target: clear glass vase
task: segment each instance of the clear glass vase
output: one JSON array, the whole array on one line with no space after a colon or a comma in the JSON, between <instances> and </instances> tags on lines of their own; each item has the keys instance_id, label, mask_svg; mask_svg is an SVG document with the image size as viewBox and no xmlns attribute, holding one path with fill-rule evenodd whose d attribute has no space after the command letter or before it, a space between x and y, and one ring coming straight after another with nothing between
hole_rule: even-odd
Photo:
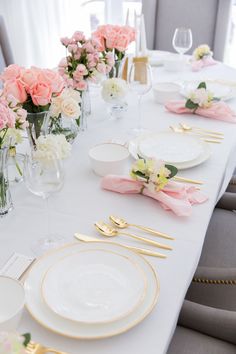
<instances>
[{"instance_id":1,"label":"clear glass vase","mask_svg":"<svg viewBox=\"0 0 236 354\"><path fill-rule=\"evenodd\" d=\"M89 89L89 85L86 90L83 91L81 97L82 97L81 108L81 115L79 119L79 127L81 131L86 131L88 128L88 116L91 115L91 103Z\"/></svg>"},{"instance_id":2,"label":"clear glass vase","mask_svg":"<svg viewBox=\"0 0 236 354\"><path fill-rule=\"evenodd\" d=\"M27 120L29 124L29 127L27 128L27 132L30 144L33 149L35 148L35 144L36 140L40 135L48 133L47 132L47 121L48 111L42 111L44 112L31 113L27 112Z\"/></svg>"},{"instance_id":3,"label":"clear glass vase","mask_svg":"<svg viewBox=\"0 0 236 354\"><path fill-rule=\"evenodd\" d=\"M120 59L122 60L115 60L115 61L114 65L109 73L109 78L121 78L122 76L122 72L124 63L124 59Z\"/></svg>"},{"instance_id":4,"label":"clear glass vase","mask_svg":"<svg viewBox=\"0 0 236 354\"><path fill-rule=\"evenodd\" d=\"M60 118L50 118L48 124L48 133L53 134L63 134L69 143L73 143L78 134L79 130L78 123L77 125L76 119L71 118L62 116L58 117Z\"/></svg>"},{"instance_id":5,"label":"clear glass vase","mask_svg":"<svg viewBox=\"0 0 236 354\"><path fill-rule=\"evenodd\" d=\"M8 175L7 167L8 151L8 147L3 147L5 148L0 148L0 217L2 217L8 214L11 209L12 211L13 205L9 186Z\"/></svg>"}]
</instances>

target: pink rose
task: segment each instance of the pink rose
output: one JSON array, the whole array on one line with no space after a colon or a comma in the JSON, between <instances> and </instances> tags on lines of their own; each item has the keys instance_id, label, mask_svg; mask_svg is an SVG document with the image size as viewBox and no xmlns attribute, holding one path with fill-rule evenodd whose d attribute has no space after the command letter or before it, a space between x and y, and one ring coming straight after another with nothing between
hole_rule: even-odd
<instances>
[{"instance_id":1,"label":"pink rose","mask_svg":"<svg viewBox=\"0 0 236 354\"><path fill-rule=\"evenodd\" d=\"M61 92L64 86L64 82L61 76L59 73L53 70L47 69L42 69L38 77L40 83L45 83L51 87L52 94L53 93L57 93Z\"/></svg>"},{"instance_id":2,"label":"pink rose","mask_svg":"<svg viewBox=\"0 0 236 354\"><path fill-rule=\"evenodd\" d=\"M76 31L76 33L75 31L72 37L76 42L81 42L85 41L85 37L84 33L80 31Z\"/></svg>"},{"instance_id":3,"label":"pink rose","mask_svg":"<svg viewBox=\"0 0 236 354\"><path fill-rule=\"evenodd\" d=\"M27 70L23 70L21 76L20 80L23 85L26 89L28 92L31 86L32 86L36 83L37 79L37 72L35 70L29 69L25 69Z\"/></svg>"},{"instance_id":4,"label":"pink rose","mask_svg":"<svg viewBox=\"0 0 236 354\"><path fill-rule=\"evenodd\" d=\"M25 89L23 85L20 81L19 79L17 80L7 81L4 86L4 94L6 95L10 95L14 96L17 101L21 103L24 103L27 99L27 94Z\"/></svg>"},{"instance_id":5,"label":"pink rose","mask_svg":"<svg viewBox=\"0 0 236 354\"><path fill-rule=\"evenodd\" d=\"M50 103L51 98L52 94L52 91L51 86L43 82L38 82L40 83L37 83L31 88L30 93L33 103L37 106L44 106Z\"/></svg>"},{"instance_id":6,"label":"pink rose","mask_svg":"<svg viewBox=\"0 0 236 354\"><path fill-rule=\"evenodd\" d=\"M67 48L68 52L73 53L71 54L75 54L76 53L78 48L77 44L69 44Z\"/></svg>"},{"instance_id":7,"label":"pink rose","mask_svg":"<svg viewBox=\"0 0 236 354\"><path fill-rule=\"evenodd\" d=\"M61 43L66 47L71 43L71 39L68 38L68 37L64 37L60 39Z\"/></svg>"},{"instance_id":8,"label":"pink rose","mask_svg":"<svg viewBox=\"0 0 236 354\"><path fill-rule=\"evenodd\" d=\"M102 62L100 63L98 63L97 67L97 71L103 74L106 74L106 64Z\"/></svg>"},{"instance_id":9,"label":"pink rose","mask_svg":"<svg viewBox=\"0 0 236 354\"><path fill-rule=\"evenodd\" d=\"M3 73L0 76L0 78L4 81L16 80L17 79L20 77L22 69L22 67L21 67L16 64L12 64L10 65L4 69Z\"/></svg>"},{"instance_id":10,"label":"pink rose","mask_svg":"<svg viewBox=\"0 0 236 354\"><path fill-rule=\"evenodd\" d=\"M81 80L83 81L80 81L75 84L77 86L75 88L81 91L83 91L87 89L87 82L85 80Z\"/></svg>"}]
</instances>

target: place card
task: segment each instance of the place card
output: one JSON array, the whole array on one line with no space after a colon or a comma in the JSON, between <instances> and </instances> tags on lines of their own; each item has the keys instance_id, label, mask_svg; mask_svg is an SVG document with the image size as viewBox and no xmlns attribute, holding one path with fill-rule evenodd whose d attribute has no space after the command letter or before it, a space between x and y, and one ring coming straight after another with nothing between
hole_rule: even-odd
<instances>
[{"instance_id":1,"label":"place card","mask_svg":"<svg viewBox=\"0 0 236 354\"><path fill-rule=\"evenodd\" d=\"M27 256L14 252L6 262L2 268L0 270L0 275L8 276L9 277L18 280L21 278L35 260L35 258Z\"/></svg>"}]
</instances>

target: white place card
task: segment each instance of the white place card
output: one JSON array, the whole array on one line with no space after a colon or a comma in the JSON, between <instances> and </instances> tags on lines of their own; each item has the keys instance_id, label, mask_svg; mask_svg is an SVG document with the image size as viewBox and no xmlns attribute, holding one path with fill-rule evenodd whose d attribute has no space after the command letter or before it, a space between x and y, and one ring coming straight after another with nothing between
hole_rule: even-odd
<instances>
[{"instance_id":1,"label":"white place card","mask_svg":"<svg viewBox=\"0 0 236 354\"><path fill-rule=\"evenodd\" d=\"M27 256L14 252L0 270L0 275L4 275L14 279L19 280L29 267L34 262L35 258Z\"/></svg>"}]
</instances>

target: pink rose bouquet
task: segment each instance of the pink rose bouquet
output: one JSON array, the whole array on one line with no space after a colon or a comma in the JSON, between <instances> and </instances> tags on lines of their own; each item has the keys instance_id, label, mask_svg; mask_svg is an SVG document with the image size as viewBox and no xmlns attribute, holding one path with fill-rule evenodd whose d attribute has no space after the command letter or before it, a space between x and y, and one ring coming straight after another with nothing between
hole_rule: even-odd
<instances>
[{"instance_id":1,"label":"pink rose bouquet","mask_svg":"<svg viewBox=\"0 0 236 354\"><path fill-rule=\"evenodd\" d=\"M98 48L100 52L102 52L105 57L113 58L115 62L115 67L116 71L115 76L113 70L110 73L110 77L114 77L114 76L118 77L119 66L121 61L125 56L125 52L131 42L135 40L135 29L129 26L125 26L111 25L105 25L99 26L97 30L92 34L92 38L98 42Z\"/></svg>"},{"instance_id":2,"label":"pink rose bouquet","mask_svg":"<svg viewBox=\"0 0 236 354\"><path fill-rule=\"evenodd\" d=\"M96 82L99 76L108 73L111 69L114 63L112 59L109 55L102 56L99 51L99 44L97 40L91 39L86 39L83 33L84 32L76 31L71 38L65 37L61 38L61 42L66 48L67 52L67 56L60 61L59 66L59 72L65 81L67 86L82 92L87 89L87 80L92 80L90 81Z\"/></svg>"},{"instance_id":3,"label":"pink rose bouquet","mask_svg":"<svg viewBox=\"0 0 236 354\"><path fill-rule=\"evenodd\" d=\"M19 131L23 130L28 126L28 122L26 121L27 113L16 100L12 95L5 95L2 93L0 97L0 148L6 145L13 145L17 142L15 141Z\"/></svg>"},{"instance_id":4,"label":"pink rose bouquet","mask_svg":"<svg viewBox=\"0 0 236 354\"><path fill-rule=\"evenodd\" d=\"M10 95L14 96L18 103L21 103L23 108L27 110L27 112L32 113L36 113L46 111L48 110L53 96L57 96L62 90L65 85L63 80L61 76L56 72L52 70L48 69L43 69L35 67L31 67L30 69L26 69L15 64L6 67L0 77L0 78L4 83L3 91L5 96Z\"/></svg>"}]
</instances>

